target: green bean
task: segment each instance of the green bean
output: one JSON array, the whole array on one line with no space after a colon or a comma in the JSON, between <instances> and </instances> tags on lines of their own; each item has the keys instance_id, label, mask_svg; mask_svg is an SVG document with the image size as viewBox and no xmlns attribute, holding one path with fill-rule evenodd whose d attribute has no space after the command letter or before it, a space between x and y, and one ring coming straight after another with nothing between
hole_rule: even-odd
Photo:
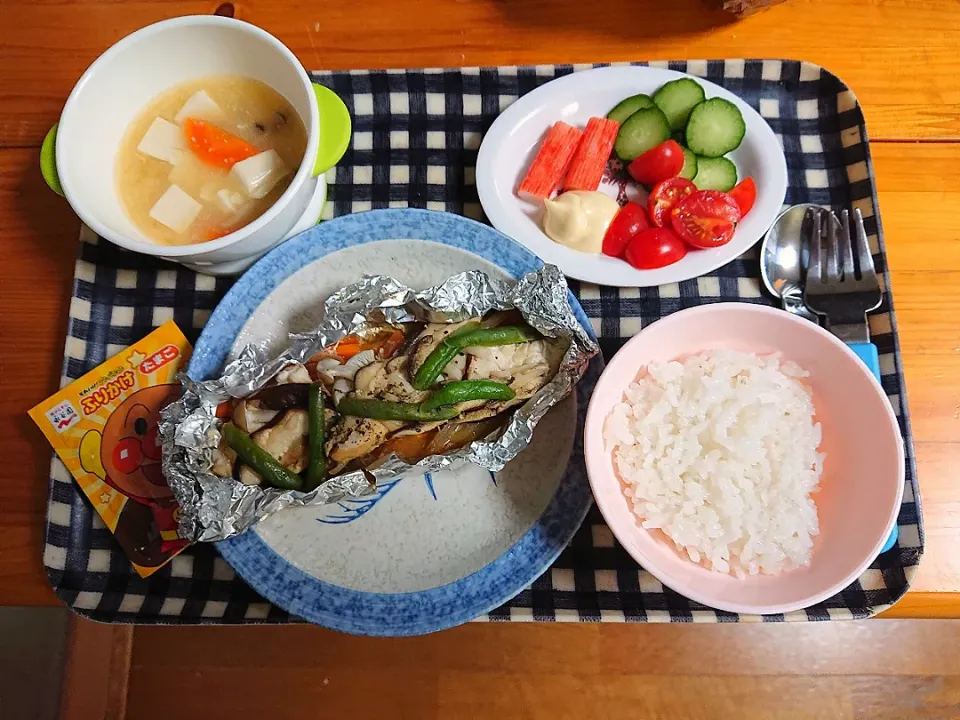
<instances>
[{"instance_id":1,"label":"green bean","mask_svg":"<svg viewBox=\"0 0 960 720\"><path fill-rule=\"evenodd\" d=\"M307 470L307 479L304 487L305 491L313 490L326 480L327 475L325 449L325 420L323 387L321 383L312 383L309 389L308 396L308 441L310 458Z\"/></svg>"},{"instance_id":2,"label":"green bean","mask_svg":"<svg viewBox=\"0 0 960 720\"><path fill-rule=\"evenodd\" d=\"M250 436L232 423L226 423L221 429L221 433L228 444L237 454L240 460L260 475L267 484L285 490L300 490L303 484L302 478L286 468L265 450L257 445Z\"/></svg>"},{"instance_id":3,"label":"green bean","mask_svg":"<svg viewBox=\"0 0 960 720\"><path fill-rule=\"evenodd\" d=\"M460 335L472 332L480 327L480 323L476 321L470 321L463 325L442 341L438 345L427 357L414 376L412 384L415 389L424 390L430 387L446 366L460 351L460 347L450 342Z\"/></svg>"},{"instance_id":4,"label":"green bean","mask_svg":"<svg viewBox=\"0 0 960 720\"><path fill-rule=\"evenodd\" d=\"M505 326L496 328L478 329L449 338L445 341L451 344L455 344L458 348L473 346L498 346L523 343L538 339L542 337L531 328L520 326Z\"/></svg>"},{"instance_id":5,"label":"green bean","mask_svg":"<svg viewBox=\"0 0 960 720\"><path fill-rule=\"evenodd\" d=\"M444 385L422 404L424 411L444 406L455 405L462 402L477 400L511 400L515 398L515 392L505 384L488 380L468 380L452 382Z\"/></svg>"},{"instance_id":6,"label":"green bean","mask_svg":"<svg viewBox=\"0 0 960 720\"><path fill-rule=\"evenodd\" d=\"M427 422L451 419L459 413L455 408L444 408L426 409L420 404L386 401L369 398L359 398L352 396L344 396L337 405L337 411L343 415L362 417L380 420L390 420Z\"/></svg>"}]
</instances>

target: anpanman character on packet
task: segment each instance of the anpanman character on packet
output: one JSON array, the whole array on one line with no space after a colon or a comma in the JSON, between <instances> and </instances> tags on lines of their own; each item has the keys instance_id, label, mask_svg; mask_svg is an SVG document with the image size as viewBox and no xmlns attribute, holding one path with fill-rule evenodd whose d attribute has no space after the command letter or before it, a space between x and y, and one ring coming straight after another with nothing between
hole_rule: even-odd
<instances>
[{"instance_id":1,"label":"anpanman character on packet","mask_svg":"<svg viewBox=\"0 0 960 720\"><path fill-rule=\"evenodd\" d=\"M160 440L158 434L159 410L180 396L181 387L174 377L187 364L192 348L172 320L28 411L125 551L139 574L147 577L189 544L176 534L179 509L162 473Z\"/></svg>"}]
</instances>

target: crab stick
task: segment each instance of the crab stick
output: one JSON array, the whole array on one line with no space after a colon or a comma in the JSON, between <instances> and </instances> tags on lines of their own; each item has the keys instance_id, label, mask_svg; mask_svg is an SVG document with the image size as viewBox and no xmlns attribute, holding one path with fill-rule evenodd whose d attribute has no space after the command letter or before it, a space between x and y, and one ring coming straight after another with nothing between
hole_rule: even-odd
<instances>
[{"instance_id":1,"label":"crab stick","mask_svg":"<svg viewBox=\"0 0 960 720\"><path fill-rule=\"evenodd\" d=\"M534 159L526 175L518 188L518 193L538 198L548 198L560 185L583 134L580 130L558 120L548 131L541 147Z\"/></svg>"},{"instance_id":2,"label":"crab stick","mask_svg":"<svg viewBox=\"0 0 960 720\"><path fill-rule=\"evenodd\" d=\"M564 184L564 190L594 191L598 189L603 173L609 159L619 128L619 122L610 119L593 117L588 122L581 141L570 163Z\"/></svg>"}]
</instances>

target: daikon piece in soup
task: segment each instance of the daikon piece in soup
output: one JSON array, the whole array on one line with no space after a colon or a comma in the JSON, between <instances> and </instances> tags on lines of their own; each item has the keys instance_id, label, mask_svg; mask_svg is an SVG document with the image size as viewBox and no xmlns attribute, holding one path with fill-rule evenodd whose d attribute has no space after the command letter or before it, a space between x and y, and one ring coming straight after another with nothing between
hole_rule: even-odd
<instances>
[{"instance_id":1,"label":"daikon piece in soup","mask_svg":"<svg viewBox=\"0 0 960 720\"><path fill-rule=\"evenodd\" d=\"M160 244L179 245L207 242L244 227L266 212L288 187L301 163L307 143L307 132L297 112L283 96L259 80L239 76L214 76L182 83L157 96L129 125L117 155L116 182L121 203L134 223L148 238Z\"/></svg>"}]
</instances>

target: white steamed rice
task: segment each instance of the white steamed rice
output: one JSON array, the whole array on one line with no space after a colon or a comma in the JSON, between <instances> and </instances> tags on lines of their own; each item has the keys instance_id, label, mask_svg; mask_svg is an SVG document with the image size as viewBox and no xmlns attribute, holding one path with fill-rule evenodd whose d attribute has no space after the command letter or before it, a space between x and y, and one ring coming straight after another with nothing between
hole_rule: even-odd
<instances>
[{"instance_id":1,"label":"white steamed rice","mask_svg":"<svg viewBox=\"0 0 960 720\"><path fill-rule=\"evenodd\" d=\"M821 438L821 425L815 422L811 392L798 378L809 375L802 368L775 355L764 357L726 350L708 352L684 360L650 364L645 375L625 389L625 400L615 405L604 426L604 436L625 486L627 498L645 528L662 530L691 559L717 571L741 575L772 574L809 563L813 536L819 532L816 507L810 496L817 488L825 456L817 451Z\"/></svg>"}]
</instances>

